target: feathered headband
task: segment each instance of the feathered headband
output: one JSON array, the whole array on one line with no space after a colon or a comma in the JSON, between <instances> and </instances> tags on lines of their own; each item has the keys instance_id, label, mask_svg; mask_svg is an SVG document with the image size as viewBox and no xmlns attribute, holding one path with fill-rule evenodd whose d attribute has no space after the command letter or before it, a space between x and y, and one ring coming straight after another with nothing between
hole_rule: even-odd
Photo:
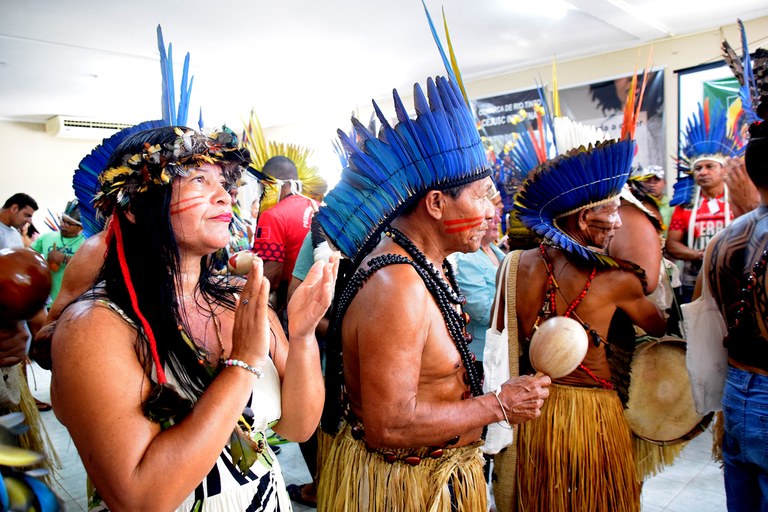
<instances>
[{"instance_id":1,"label":"feathered headband","mask_svg":"<svg viewBox=\"0 0 768 512\"><path fill-rule=\"evenodd\" d=\"M63 213L61 218L65 218L70 222L82 227L80 210L78 200L74 198L74 200L67 202Z\"/></svg>"},{"instance_id":2,"label":"feathered headband","mask_svg":"<svg viewBox=\"0 0 768 512\"><path fill-rule=\"evenodd\" d=\"M174 130L178 137L171 143L150 145L146 143L142 153L123 156L121 165L107 169L99 176L100 191L96 195L93 202L95 208L108 216L116 206L126 210L135 196L155 187L168 185L174 177L186 175L190 168L206 164L223 164L225 180L229 183L236 183L250 160L248 149L239 148L237 138L231 131L226 130L206 135L190 129L184 130L178 127Z\"/></svg>"},{"instance_id":3,"label":"feathered headband","mask_svg":"<svg viewBox=\"0 0 768 512\"><path fill-rule=\"evenodd\" d=\"M698 110L689 118L685 128L681 135L680 157L678 161L678 170L687 174L691 174L696 163L703 160L713 160L723 165L728 157L740 157L745 150L744 143L740 136L740 128L744 119L741 113L741 102L737 99L726 112L717 102L711 104L707 97L702 104L698 104Z\"/></svg>"},{"instance_id":4,"label":"feathered headband","mask_svg":"<svg viewBox=\"0 0 768 512\"><path fill-rule=\"evenodd\" d=\"M392 219L429 190L445 189L468 183L491 175L482 143L476 129L473 116L456 83L446 77L439 77L427 80L427 97L418 83L414 87L414 102L418 118L410 119L396 89L393 94L398 123L393 128L374 101L373 106L382 127L378 138L353 116L352 121L360 143L356 143L339 129L338 134L349 157L349 165L342 173L341 180L326 197L326 205L320 208L317 218L330 242L345 255L356 262L378 242L378 237Z\"/></svg>"},{"instance_id":5,"label":"feathered headband","mask_svg":"<svg viewBox=\"0 0 768 512\"><path fill-rule=\"evenodd\" d=\"M327 181L321 176L318 167L309 164L309 159L312 154L312 150L301 145L266 141L260 121L252 109L249 121L245 127L242 144L250 151L253 167L260 170L264 168L264 164L273 156L284 156L290 159L296 166L302 194L317 200L323 197L328 188ZM273 177L264 175L263 184L266 185L261 200L260 213L277 204L279 192L278 180Z\"/></svg>"},{"instance_id":6,"label":"feathered headband","mask_svg":"<svg viewBox=\"0 0 768 512\"><path fill-rule=\"evenodd\" d=\"M515 161L527 166L521 170L527 173L532 165L538 164L520 188L515 199L515 208L520 221L550 244L557 246L589 263L616 268L621 264L606 255L581 245L557 225L559 219L583 209L606 203L619 195L630 174L635 148L633 137L643 93L642 88L636 105L637 75L633 79L625 110L621 138L612 140L602 130L575 122L563 117L552 117L543 95L543 89L539 86L543 109L538 115L538 133L529 128L514 149ZM555 112L559 112L556 93L553 103ZM553 152L560 156L552 158Z\"/></svg>"}]
</instances>

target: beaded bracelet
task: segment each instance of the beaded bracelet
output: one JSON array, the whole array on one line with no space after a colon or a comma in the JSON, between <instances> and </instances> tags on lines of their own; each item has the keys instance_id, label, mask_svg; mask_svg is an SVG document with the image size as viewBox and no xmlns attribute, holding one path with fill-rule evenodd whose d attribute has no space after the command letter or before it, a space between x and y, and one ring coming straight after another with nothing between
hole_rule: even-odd
<instances>
[{"instance_id":1,"label":"beaded bracelet","mask_svg":"<svg viewBox=\"0 0 768 512\"><path fill-rule=\"evenodd\" d=\"M250 365L240 360L234 359L227 359L222 362L225 366L232 367L239 367L244 369L256 375L259 380L263 377L263 373L261 369Z\"/></svg>"},{"instance_id":2,"label":"beaded bracelet","mask_svg":"<svg viewBox=\"0 0 768 512\"><path fill-rule=\"evenodd\" d=\"M499 395L501 391L501 386L498 386L496 389L492 390L492 393L496 398L499 404L504 415L505 420L508 426L506 427L499 422L496 422L501 426L511 431L513 427L508 418L506 410L501 401Z\"/></svg>"}]
</instances>

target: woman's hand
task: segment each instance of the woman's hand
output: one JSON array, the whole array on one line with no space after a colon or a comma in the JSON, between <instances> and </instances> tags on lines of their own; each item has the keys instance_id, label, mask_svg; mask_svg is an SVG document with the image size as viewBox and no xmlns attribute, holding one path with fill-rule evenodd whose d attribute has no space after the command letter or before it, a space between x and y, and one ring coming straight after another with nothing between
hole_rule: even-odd
<instances>
[{"instance_id":1,"label":"woman's hand","mask_svg":"<svg viewBox=\"0 0 768 512\"><path fill-rule=\"evenodd\" d=\"M236 306L232 338L232 347L230 358L237 359L257 367L269 356L270 340L271 342L268 315L268 302L270 287L269 280L263 275L263 261L254 255L253 267L242 290Z\"/></svg>"},{"instance_id":2,"label":"woman's hand","mask_svg":"<svg viewBox=\"0 0 768 512\"><path fill-rule=\"evenodd\" d=\"M315 262L304 280L294 292L288 305L288 311L290 338L301 337L314 337L315 328L331 304L339 263L339 253L334 253L331 257L329 262L319 261Z\"/></svg>"}]
</instances>

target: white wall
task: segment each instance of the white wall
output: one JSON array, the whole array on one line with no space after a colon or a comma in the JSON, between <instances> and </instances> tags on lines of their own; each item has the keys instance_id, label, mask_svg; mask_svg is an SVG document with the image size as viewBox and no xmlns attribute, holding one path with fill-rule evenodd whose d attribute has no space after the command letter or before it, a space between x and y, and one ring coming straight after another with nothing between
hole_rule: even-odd
<instances>
[{"instance_id":1,"label":"white wall","mask_svg":"<svg viewBox=\"0 0 768 512\"><path fill-rule=\"evenodd\" d=\"M19 191L27 192L37 200L41 208L33 219L37 227L45 232L43 221L47 208L58 213L74 195L71 186L72 174L78 163L99 141L57 139L46 134L43 125L0 122L0 201ZM665 106L667 153L675 153L677 145L677 81L673 71L720 60L721 28L715 28L695 35L657 40L653 45L653 66L665 68ZM267 140L299 144L314 148L314 161L331 183L335 183L340 168L330 146L337 128L349 131L349 114L354 110L365 125L372 111L370 104L320 108L322 115L309 115L303 123L265 128ZM651 45L644 46L558 63L558 83L561 88L612 78L645 65ZM537 78L549 81L551 77L551 63L539 67L489 78L468 80L466 84L470 98L484 97L511 91L531 88ZM768 42L768 16L745 23L752 50ZM733 24L722 28L722 33L738 51L740 38L737 27ZM392 98L376 98L385 114L393 118ZM409 91L400 91L411 112L412 98L405 96ZM670 156L666 166L670 175L675 176ZM425 70L424 76L439 74L443 70ZM459 62L461 57L461 42L455 41Z\"/></svg>"},{"instance_id":2,"label":"white wall","mask_svg":"<svg viewBox=\"0 0 768 512\"><path fill-rule=\"evenodd\" d=\"M90 141L54 138L46 133L43 124L0 122L0 206L15 192L24 192L32 196L37 202L40 208L33 217L33 223L43 234L49 231L44 222L48 208L56 215L62 213L67 201L75 198L72 186L73 173L80 160L98 144L100 140Z\"/></svg>"}]
</instances>

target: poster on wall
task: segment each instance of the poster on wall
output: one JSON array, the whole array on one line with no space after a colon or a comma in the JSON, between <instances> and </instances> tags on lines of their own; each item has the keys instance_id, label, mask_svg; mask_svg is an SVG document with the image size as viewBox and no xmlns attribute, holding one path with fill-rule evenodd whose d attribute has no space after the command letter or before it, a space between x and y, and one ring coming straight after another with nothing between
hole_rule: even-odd
<instances>
[{"instance_id":1,"label":"poster on wall","mask_svg":"<svg viewBox=\"0 0 768 512\"><path fill-rule=\"evenodd\" d=\"M617 78L560 90L560 102L563 115L577 121L602 128L615 137L619 137L623 115L623 109L629 90L632 73ZM637 149L633 166L659 165L664 166L667 161L667 154L665 144L665 136L663 70L656 70L649 73L648 80L635 134Z\"/></svg>"},{"instance_id":2,"label":"poster on wall","mask_svg":"<svg viewBox=\"0 0 768 512\"><path fill-rule=\"evenodd\" d=\"M516 189L522 181L522 177L514 171L511 158L508 153L514 143L515 135L531 125L533 129L538 129L536 118L535 107L541 105L541 99L536 89L532 89L472 100L476 115L479 131L488 155L489 161L493 164L494 174L493 178L500 186L505 212L512 210L512 199Z\"/></svg>"}]
</instances>

